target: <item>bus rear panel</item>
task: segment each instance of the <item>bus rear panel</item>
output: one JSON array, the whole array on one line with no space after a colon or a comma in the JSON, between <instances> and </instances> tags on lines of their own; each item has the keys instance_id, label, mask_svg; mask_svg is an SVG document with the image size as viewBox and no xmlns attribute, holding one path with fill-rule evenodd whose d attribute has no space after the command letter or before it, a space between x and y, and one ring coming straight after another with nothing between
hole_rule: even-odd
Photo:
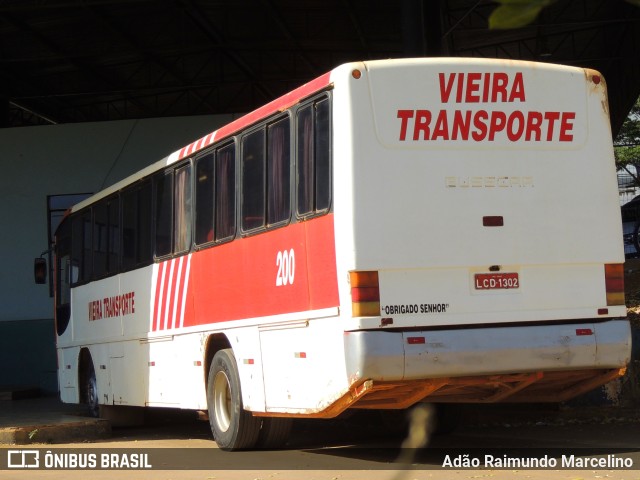
<instances>
[{"instance_id":1,"label":"bus rear panel","mask_svg":"<svg viewBox=\"0 0 640 480\"><path fill-rule=\"evenodd\" d=\"M375 408L403 406L417 398L444 402L563 401L621 375L630 357L630 332L624 302L622 241L617 189L604 79L596 72L583 69L507 61L437 60L374 62L348 67L362 72L360 78L350 78L345 101L336 87L335 165L347 164L343 172L336 167L336 221L338 258L351 274L341 287L341 298L351 298L352 306L344 315L347 370L353 384L372 379L373 387L355 406ZM341 107L352 115L339 113ZM347 117L349 125L339 125Z\"/></svg>"}]
</instances>

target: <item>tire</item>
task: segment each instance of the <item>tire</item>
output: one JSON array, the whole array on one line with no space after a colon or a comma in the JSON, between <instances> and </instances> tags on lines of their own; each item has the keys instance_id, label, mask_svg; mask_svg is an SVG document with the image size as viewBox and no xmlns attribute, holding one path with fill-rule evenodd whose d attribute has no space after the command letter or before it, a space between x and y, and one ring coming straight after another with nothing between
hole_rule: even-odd
<instances>
[{"instance_id":1,"label":"tire","mask_svg":"<svg viewBox=\"0 0 640 480\"><path fill-rule=\"evenodd\" d=\"M289 438L292 427L293 421L291 418L276 418L268 417L262 419L262 424L258 438L257 447L267 449L275 449L283 447Z\"/></svg>"},{"instance_id":2,"label":"tire","mask_svg":"<svg viewBox=\"0 0 640 480\"><path fill-rule=\"evenodd\" d=\"M87 369L85 374L84 385L85 398L84 401L87 406L89 415L93 417L99 417L100 410L96 376L95 371L91 357L88 355L87 362Z\"/></svg>"},{"instance_id":3,"label":"tire","mask_svg":"<svg viewBox=\"0 0 640 480\"><path fill-rule=\"evenodd\" d=\"M207 389L207 401L210 425L214 438L220 449L229 451L244 449L249 449L255 446L259 435L262 421L243 408L239 376L237 366L232 349L225 349L217 352L214 356L209 371Z\"/></svg>"},{"instance_id":4,"label":"tire","mask_svg":"<svg viewBox=\"0 0 640 480\"><path fill-rule=\"evenodd\" d=\"M435 435L447 435L452 433L459 428L461 421L461 412L458 404L436 404L436 422L434 432Z\"/></svg>"}]
</instances>

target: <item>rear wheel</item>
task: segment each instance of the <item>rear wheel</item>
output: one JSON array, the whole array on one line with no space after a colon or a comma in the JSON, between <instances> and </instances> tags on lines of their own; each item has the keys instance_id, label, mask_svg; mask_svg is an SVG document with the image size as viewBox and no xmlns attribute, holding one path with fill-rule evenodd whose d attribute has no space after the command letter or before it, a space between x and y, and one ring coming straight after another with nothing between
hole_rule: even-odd
<instances>
[{"instance_id":1,"label":"rear wheel","mask_svg":"<svg viewBox=\"0 0 640 480\"><path fill-rule=\"evenodd\" d=\"M436 422L434 432L437 435L446 435L452 433L459 427L461 420L461 412L458 404L436 404Z\"/></svg>"},{"instance_id":2,"label":"rear wheel","mask_svg":"<svg viewBox=\"0 0 640 480\"><path fill-rule=\"evenodd\" d=\"M268 417L262 419L262 424L258 439L257 446L266 449L274 449L282 447L285 445L290 435L293 421L291 418L274 418Z\"/></svg>"},{"instance_id":3,"label":"rear wheel","mask_svg":"<svg viewBox=\"0 0 640 480\"><path fill-rule=\"evenodd\" d=\"M219 447L224 450L234 450L251 448L256 444L260 432L261 420L243 409L239 376L237 366L232 349L224 349L216 353L213 359L209 370L207 390L207 400L210 424L214 438Z\"/></svg>"}]
</instances>

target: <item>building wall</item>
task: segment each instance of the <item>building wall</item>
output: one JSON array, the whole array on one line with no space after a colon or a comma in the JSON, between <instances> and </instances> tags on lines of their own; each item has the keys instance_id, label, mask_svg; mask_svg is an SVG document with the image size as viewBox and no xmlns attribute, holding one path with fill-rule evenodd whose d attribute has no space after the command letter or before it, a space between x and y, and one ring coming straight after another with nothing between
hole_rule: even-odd
<instances>
[{"instance_id":1,"label":"building wall","mask_svg":"<svg viewBox=\"0 0 640 480\"><path fill-rule=\"evenodd\" d=\"M35 285L33 277L33 259L47 249L47 195L95 192L164 157L183 146L205 135L234 118L226 115L137 120L0 129L0 216L2 233L0 237L3 265L0 275L0 358L4 367L0 370L0 388L9 385L41 386L47 391L52 389L50 372L56 368L53 328L53 302L49 295L49 285Z\"/></svg>"}]
</instances>

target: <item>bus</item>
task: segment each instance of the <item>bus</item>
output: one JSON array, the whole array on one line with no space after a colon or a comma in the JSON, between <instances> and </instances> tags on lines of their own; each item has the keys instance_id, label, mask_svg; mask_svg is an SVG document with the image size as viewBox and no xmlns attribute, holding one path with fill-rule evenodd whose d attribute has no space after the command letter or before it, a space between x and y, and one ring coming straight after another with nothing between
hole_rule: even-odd
<instances>
[{"instance_id":1,"label":"bus","mask_svg":"<svg viewBox=\"0 0 640 480\"><path fill-rule=\"evenodd\" d=\"M350 409L403 410L421 402L438 404L565 401L622 376L630 359L631 338L624 297L624 251L605 80L598 72L582 68L508 60L424 58L346 63L173 153L70 208L55 235L55 320L61 401L86 404L93 413L116 406L169 407L207 412L217 446L231 450L284 445L294 418L333 418Z\"/></svg>"}]
</instances>

